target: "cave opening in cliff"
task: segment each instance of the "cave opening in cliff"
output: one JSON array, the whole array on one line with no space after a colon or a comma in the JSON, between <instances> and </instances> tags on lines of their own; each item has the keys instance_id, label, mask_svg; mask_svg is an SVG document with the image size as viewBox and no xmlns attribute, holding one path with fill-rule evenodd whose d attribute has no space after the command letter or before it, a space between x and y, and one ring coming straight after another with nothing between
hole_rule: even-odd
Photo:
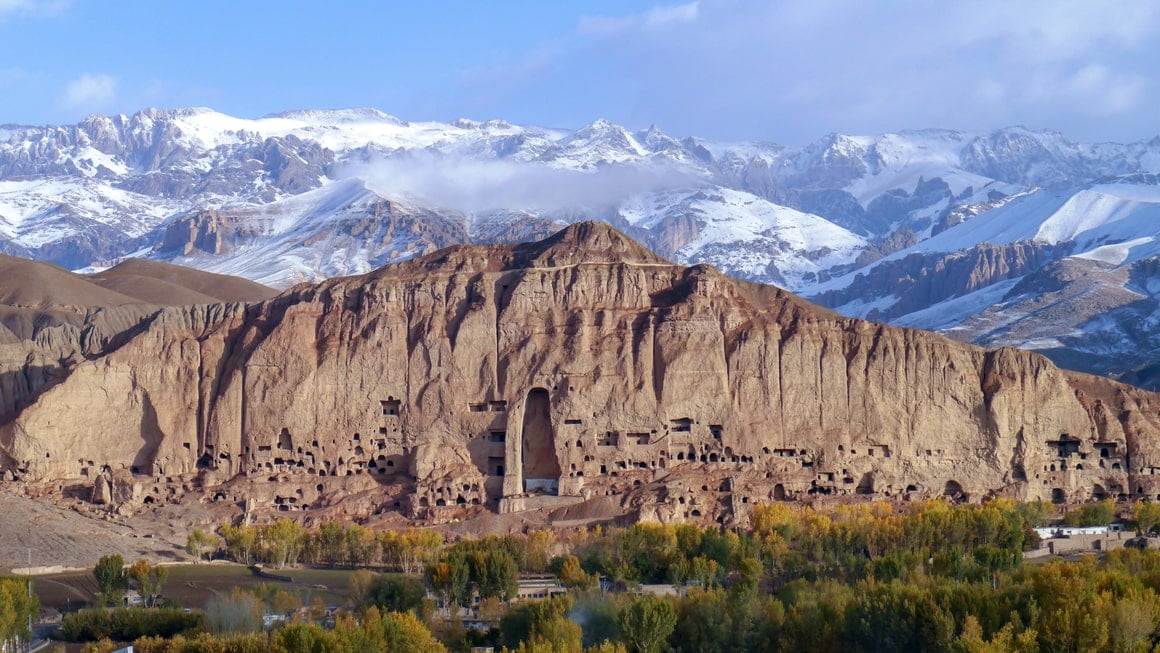
<instances>
[{"instance_id":1,"label":"cave opening in cliff","mask_svg":"<svg viewBox=\"0 0 1160 653\"><path fill-rule=\"evenodd\" d=\"M380 400L380 405L383 416L397 416L400 414L401 400L397 399L390 395L387 400Z\"/></svg>"},{"instance_id":2,"label":"cave opening in cliff","mask_svg":"<svg viewBox=\"0 0 1160 653\"><path fill-rule=\"evenodd\" d=\"M558 490L558 485L561 472L555 448L550 412L550 399L547 389L535 388L529 392L524 410L522 434L522 456L525 491L537 491L555 494Z\"/></svg>"},{"instance_id":3,"label":"cave opening in cliff","mask_svg":"<svg viewBox=\"0 0 1160 653\"><path fill-rule=\"evenodd\" d=\"M945 484L944 489L944 496L955 502L966 502L969 498L968 496L964 491L960 484L956 481L952 480L948 480Z\"/></svg>"}]
</instances>

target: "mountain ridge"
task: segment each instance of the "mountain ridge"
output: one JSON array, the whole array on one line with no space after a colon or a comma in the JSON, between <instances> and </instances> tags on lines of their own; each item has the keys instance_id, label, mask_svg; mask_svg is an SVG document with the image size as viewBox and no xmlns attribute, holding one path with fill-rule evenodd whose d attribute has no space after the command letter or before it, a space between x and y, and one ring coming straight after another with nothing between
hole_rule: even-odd
<instances>
[{"instance_id":1,"label":"mountain ridge","mask_svg":"<svg viewBox=\"0 0 1160 653\"><path fill-rule=\"evenodd\" d=\"M604 223L580 222L537 244L455 246L357 276L300 284L266 301L159 308L132 323L90 310L81 327L0 349L6 420L0 424L0 475L22 490L71 502L81 511L164 514L184 500L216 505L222 519L247 511L255 518L395 515L416 524L528 511L582 518L594 501L634 518L741 525L757 502L1002 496L1070 502L1105 496L1160 497L1160 396L1098 377L1064 372L1037 354L1007 348L987 350L936 335L843 317L775 287L734 279L710 267L668 264Z\"/></svg>"},{"instance_id":2,"label":"mountain ridge","mask_svg":"<svg viewBox=\"0 0 1160 653\"><path fill-rule=\"evenodd\" d=\"M596 219L613 224L662 256L684 264L708 263L735 277L779 285L821 300L847 314L935 328L953 336L990 345L1052 346L1093 372L1119 374L1160 360L1160 344L1131 329L1108 330L1111 322L1153 322L1154 283L1140 277L1153 267L1139 262L1160 254L1160 231L1149 217L1160 202L1160 137L1125 144L1073 142L1059 132L1012 127L986 132L929 129L865 136L830 134L799 148L756 142L723 143L696 137L673 138L654 126L634 131L601 119L573 131L490 121L408 122L374 109L287 111L256 119L235 118L207 109L175 109L91 117L75 125L13 130L0 146L0 252L93 270L127 257L145 257L249 278L279 288L310 280L365 272L458 243L499 243L542 238L573 222ZM1052 312L1023 310L1004 332L978 326L1002 312L1007 286L1069 256L1116 260L1122 299L1143 288L1146 302L1111 304L1085 324L1036 322ZM962 253L994 247L1007 248L1001 257L1022 261L1001 275L985 274L970 284L946 276ZM928 290L917 296L909 280L922 279ZM1098 332L1099 348L1088 346L1085 334ZM1029 259L1016 252L1040 251Z\"/></svg>"}]
</instances>

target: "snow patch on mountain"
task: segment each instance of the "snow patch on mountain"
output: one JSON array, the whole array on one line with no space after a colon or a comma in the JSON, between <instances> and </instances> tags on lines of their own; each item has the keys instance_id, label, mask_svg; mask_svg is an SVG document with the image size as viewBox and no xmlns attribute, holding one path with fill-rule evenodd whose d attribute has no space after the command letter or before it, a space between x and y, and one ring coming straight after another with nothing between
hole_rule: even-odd
<instances>
[{"instance_id":1,"label":"snow patch on mountain","mask_svg":"<svg viewBox=\"0 0 1160 653\"><path fill-rule=\"evenodd\" d=\"M952 335L955 328L963 321L1000 302L1007 293L1021 280L1012 279L990 285L974 292L945 300L892 321L897 326L944 332ZM840 309L844 314L852 314Z\"/></svg>"},{"instance_id":2,"label":"snow patch on mountain","mask_svg":"<svg viewBox=\"0 0 1160 653\"><path fill-rule=\"evenodd\" d=\"M20 247L35 248L84 231L88 223L115 225L128 237L142 236L181 209L179 205L126 191L84 178L59 178L15 181L0 181L0 236Z\"/></svg>"},{"instance_id":3,"label":"snow patch on mountain","mask_svg":"<svg viewBox=\"0 0 1160 653\"><path fill-rule=\"evenodd\" d=\"M644 195L633 198L620 207L619 216L634 226L652 229L675 217L690 216L696 221L698 235L676 251L676 260L683 262L709 262L730 273L745 278L778 277L779 284L791 289L797 288L833 266L851 263L866 246L865 239L820 217L777 205L745 192L719 188L715 190Z\"/></svg>"},{"instance_id":4,"label":"snow patch on mountain","mask_svg":"<svg viewBox=\"0 0 1160 653\"><path fill-rule=\"evenodd\" d=\"M1152 243L1154 239L1150 237L1143 237L1120 243L1102 246L1076 255L1071 258L1084 259L1098 261L1115 266L1125 263L1129 258L1133 249L1146 246Z\"/></svg>"}]
</instances>

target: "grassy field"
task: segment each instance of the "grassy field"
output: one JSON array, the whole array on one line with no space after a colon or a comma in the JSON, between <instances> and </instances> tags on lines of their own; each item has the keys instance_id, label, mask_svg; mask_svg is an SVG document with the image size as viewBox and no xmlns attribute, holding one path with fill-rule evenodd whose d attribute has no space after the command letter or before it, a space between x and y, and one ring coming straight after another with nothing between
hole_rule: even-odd
<instances>
[{"instance_id":1,"label":"grassy field","mask_svg":"<svg viewBox=\"0 0 1160 653\"><path fill-rule=\"evenodd\" d=\"M345 569L294 569L290 570L282 570L275 573L293 578L297 584L310 585L324 585L329 590L337 593L346 594L349 587L349 580L354 571Z\"/></svg>"},{"instance_id":2,"label":"grassy field","mask_svg":"<svg viewBox=\"0 0 1160 653\"><path fill-rule=\"evenodd\" d=\"M275 575L293 578L295 582L285 582L257 575L248 568L240 565L204 564L168 566L169 576L162 592L166 598L188 608L202 608L218 592L227 591L236 587L244 589L266 584L298 595L304 605L310 605L318 597L327 605L340 605L345 604L351 570L303 569L271 570ZM91 573L81 572L34 577L34 590L40 598L42 606L64 612L91 605L99 589Z\"/></svg>"}]
</instances>

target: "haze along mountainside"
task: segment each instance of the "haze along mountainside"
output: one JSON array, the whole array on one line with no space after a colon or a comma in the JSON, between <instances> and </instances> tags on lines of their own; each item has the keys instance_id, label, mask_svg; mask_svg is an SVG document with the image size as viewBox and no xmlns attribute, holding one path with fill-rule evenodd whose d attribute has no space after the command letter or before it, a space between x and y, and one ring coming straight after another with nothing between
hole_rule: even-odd
<instances>
[{"instance_id":1,"label":"haze along mountainside","mask_svg":"<svg viewBox=\"0 0 1160 653\"><path fill-rule=\"evenodd\" d=\"M802 147L671 137L655 127L636 132L600 119L575 131L490 121L406 122L373 109L286 112L257 119L236 118L206 109L148 110L128 116L93 116L73 126L0 126L0 253L48 261L72 269L99 269L132 255L246 277L283 290L296 283L360 273L456 244L514 243L545 237L567 224L592 219L609 222L667 259L684 264L708 263L736 278L780 285L848 315L931 329L978 345L1034 348L1073 369L1117 376L1149 388L1160 385L1156 266L1160 139L1127 144L1074 142L1059 133L1014 127L982 134L930 129L869 136L828 135Z\"/></svg>"},{"instance_id":2,"label":"haze along mountainside","mask_svg":"<svg viewBox=\"0 0 1160 653\"><path fill-rule=\"evenodd\" d=\"M459 245L358 276L300 285L263 301L156 307L113 320L109 308L90 307L80 326L37 326L19 342L2 345L4 422L0 430L0 467L10 489L72 502L76 508L140 514L181 505L216 505L260 519L285 513L305 519L335 511L349 518L392 514L427 523L533 510L560 524L599 516L743 524L754 503L834 498L1012 497L1070 502L1105 496L1160 498L1160 396L1106 379L1061 371L1040 355L1007 348L990 351L928 333L845 318L774 287L734 279L708 266L672 265L605 224L583 221L539 242L517 245Z\"/></svg>"}]
</instances>

